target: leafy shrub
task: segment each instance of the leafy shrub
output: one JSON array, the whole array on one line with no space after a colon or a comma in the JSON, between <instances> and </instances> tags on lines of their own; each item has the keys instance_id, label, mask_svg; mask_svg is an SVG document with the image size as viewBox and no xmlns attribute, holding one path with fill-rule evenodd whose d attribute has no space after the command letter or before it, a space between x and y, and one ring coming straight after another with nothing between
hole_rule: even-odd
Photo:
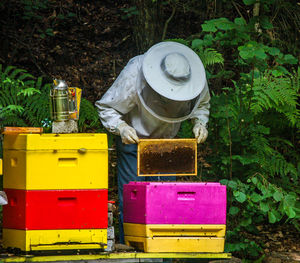
<instances>
[{"instance_id":1,"label":"leafy shrub","mask_svg":"<svg viewBox=\"0 0 300 263\"><path fill-rule=\"evenodd\" d=\"M297 142L299 138L297 131L300 127L298 102L299 98L299 70L297 66L298 60L292 55L283 53L276 47L268 45L268 41L258 42L253 21L247 22L241 18L237 18L232 22L225 18L220 18L207 21L202 25L203 38L180 42L197 49L200 57L206 64L208 80L219 80L211 83L232 83L223 87L210 86L212 95L209 128L209 135L207 143L212 153L205 160L211 165L200 167L203 181L219 181L227 186L228 192L228 227L226 243L226 250L232 252L239 252L244 258L258 256L262 250L264 244L258 244L248 238L246 233L259 234L257 226L267 222L272 224L282 222L290 223L299 230L300 207L299 192L300 157L297 148ZM192 124L183 123L179 135L183 137L191 137ZM209 53L213 59L203 59L204 50L213 51ZM223 65L221 57L226 59L226 67L215 68L216 64Z\"/></svg>"}]
</instances>

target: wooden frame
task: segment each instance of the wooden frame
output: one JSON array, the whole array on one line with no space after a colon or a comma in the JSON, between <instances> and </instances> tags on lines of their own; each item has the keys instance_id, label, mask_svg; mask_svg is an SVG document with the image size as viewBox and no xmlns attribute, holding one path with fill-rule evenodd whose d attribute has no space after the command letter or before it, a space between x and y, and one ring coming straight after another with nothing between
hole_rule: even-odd
<instances>
[{"instance_id":1,"label":"wooden frame","mask_svg":"<svg viewBox=\"0 0 300 263\"><path fill-rule=\"evenodd\" d=\"M138 144L137 157L137 175L140 176L193 176L197 175L197 144L196 139L140 139Z\"/></svg>"},{"instance_id":2,"label":"wooden frame","mask_svg":"<svg viewBox=\"0 0 300 263\"><path fill-rule=\"evenodd\" d=\"M4 134L25 134L29 133L34 134L38 134L43 133L43 128L41 127L5 127L1 129L1 133Z\"/></svg>"}]
</instances>

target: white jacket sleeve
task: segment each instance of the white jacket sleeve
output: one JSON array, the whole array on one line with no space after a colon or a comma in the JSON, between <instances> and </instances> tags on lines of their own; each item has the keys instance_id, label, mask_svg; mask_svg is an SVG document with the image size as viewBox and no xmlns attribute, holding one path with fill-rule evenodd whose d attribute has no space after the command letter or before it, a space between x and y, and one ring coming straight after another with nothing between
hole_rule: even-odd
<instances>
[{"instance_id":1,"label":"white jacket sleeve","mask_svg":"<svg viewBox=\"0 0 300 263\"><path fill-rule=\"evenodd\" d=\"M190 118L191 119L195 120L193 121L198 121L205 126L206 126L207 123L209 119L209 114L210 104L209 102L211 97L210 96L209 90L208 88L208 84L206 83L204 88L200 95L200 102L198 107L192 114Z\"/></svg>"},{"instance_id":2,"label":"white jacket sleeve","mask_svg":"<svg viewBox=\"0 0 300 263\"><path fill-rule=\"evenodd\" d=\"M102 98L95 103L98 110L99 116L102 123L105 128L112 133L117 134L116 127L122 123L124 123L123 116L134 108L136 104L137 98L137 90L136 92L137 79L140 69L139 57L135 57L131 59L110 88L107 91Z\"/></svg>"}]
</instances>

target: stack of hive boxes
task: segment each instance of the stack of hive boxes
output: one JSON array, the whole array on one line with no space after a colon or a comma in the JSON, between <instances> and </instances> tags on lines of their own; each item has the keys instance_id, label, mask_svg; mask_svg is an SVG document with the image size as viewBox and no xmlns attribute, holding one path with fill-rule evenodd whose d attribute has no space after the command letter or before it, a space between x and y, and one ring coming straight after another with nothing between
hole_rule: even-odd
<instances>
[{"instance_id":1,"label":"stack of hive boxes","mask_svg":"<svg viewBox=\"0 0 300 263\"><path fill-rule=\"evenodd\" d=\"M223 252L224 250L226 223L226 186L216 183L159 182L131 182L124 186L123 199L124 205L124 226L125 240L126 244L147 252ZM149 174L154 170L159 177L159 171L163 170L164 175L170 171L175 175L178 170L182 176L189 166L192 172L197 170L195 166L197 146L195 140L193 145L190 140L181 141L183 140L166 141L165 146L163 141L154 140L144 141L139 142L145 145L143 146L139 145L138 152L138 172L144 170ZM192 148L195 154L189 154L187 159L187 154ZM167 150L167 154L163 153ZM182 158L179 157L184 154Z\"/></svg>"},{"instance_id":2,"label":"stack of hive boxes","mask_svg":"<svg viewBox=\"0 0 300 263\"><path fill-rule=\"evenodd\" d=\"M224 252L224 241L226 225L226 187L217 183L190 183L156 182L131 182L124 186L124 224L125 240L126 244L140 249L146 252Z\"/></svg>"},{"instance_id":3,"label":"stack of hive boxes","mask_svg":"<svg viewBox=\"0 0 300 263\"><path fill-rule=\"evenodd\" d=\"M3 207L3 247L19 248L23 251L73 249L105 249L107 240L108 159L107 138L105 134L18 134L4 136L4 158L3 163L4 172L3 185L8 197L8 204Z\"/></svg>"}]
</instances>

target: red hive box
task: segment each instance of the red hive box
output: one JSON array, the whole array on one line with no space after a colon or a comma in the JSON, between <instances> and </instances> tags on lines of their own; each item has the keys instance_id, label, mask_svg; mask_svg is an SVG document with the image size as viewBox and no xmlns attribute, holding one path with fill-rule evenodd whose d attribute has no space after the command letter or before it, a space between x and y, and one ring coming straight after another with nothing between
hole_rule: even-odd
<instances>
[{"instance_id":1,"label":"red hive box","mask_svg":"<svg viewBox=\"0 0 300 263\"><path fill-rule=\"evenodd\" d=\"M3 207L3 228L30 230L68 229L103 229L107 228L107 210L108 194L107 189L97 190L29 190L5 189L8 199L8 204Z\"/></svg>"}]
</instances>

